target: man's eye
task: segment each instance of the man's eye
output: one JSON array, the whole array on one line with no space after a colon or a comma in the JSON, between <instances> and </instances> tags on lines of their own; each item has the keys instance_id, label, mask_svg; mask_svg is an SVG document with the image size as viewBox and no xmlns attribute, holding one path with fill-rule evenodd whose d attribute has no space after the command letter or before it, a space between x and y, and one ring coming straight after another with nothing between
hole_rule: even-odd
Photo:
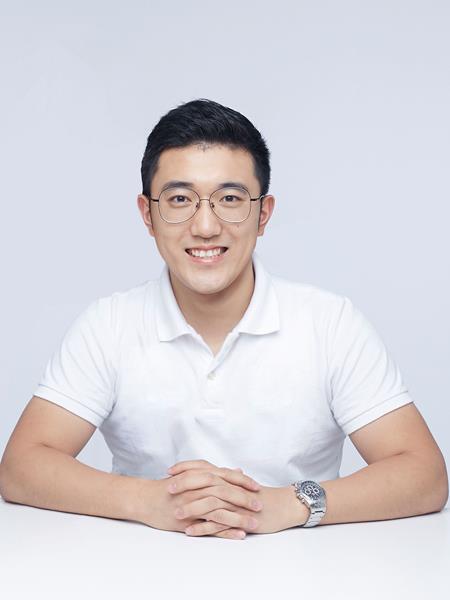
<instances>
[{"instance_id":1,"label":"man's eye","mask_svg":"<svg viewBox=\"0 0 450 600\"><path fill-rule=\"evenodd\" d=\"M234 200L238 200L237 196L231 195L227 195L223 197L222 200L229 200L233 201ZM227 203L232 203L230 202L224 202Z\"/></svg>"},{"instance_id":2,"label":"man's eye","mask_svg":"<svg viewBox=\"0 0 450 600\"><path fill-rule=\"evenodd\" d=\"M188 200L189 202L189 200L186 196L178 195L171 198L171 201L176 204L183 203L183 201ZM177 202L177 201L181 199L181 202Z\"/></svg>"}]
</instances>

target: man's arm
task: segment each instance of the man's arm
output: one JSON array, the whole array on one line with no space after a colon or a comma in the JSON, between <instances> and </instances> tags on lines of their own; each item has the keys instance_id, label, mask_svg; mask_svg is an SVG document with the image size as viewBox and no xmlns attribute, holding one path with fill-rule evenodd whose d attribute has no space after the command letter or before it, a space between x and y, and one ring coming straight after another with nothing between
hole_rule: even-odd
<instances>
[{"instance_id":1,"label":"man's arm","mask_svg":"<svg viewBox=\"0 0 450 600\"><path fill-rule=\"evenodd\" d=\"M142 487L142 479L104 472L88 466L56 449L40 445L30 447L20 454L0 465L0 493L5 501L60 511L134 521L136 499Z\"/></svg>"},{"instance_id":2,"label":"man's arm","mask_svg":"<svg viewBox=\"0 0 450 600\"><path fill-rule=\"evenodd\" d=\"M151 527L172 531L182 531L191 523L191 519L178 520L174 515L179 499L170 494L167 489L170 477L157 480L107 473L83 464L75 458L86 444L96 429L95 425L56 404L34 395L17 423L6 448L0 466L0 493L6 501L53 510L139 522ZM233 482L247 490L253 489L246 474L233 472ZM218 537L234 537L235 527L222 526L214 533ZM245 499L246 507L253 497L249 494Z\"/></svg>"},{"instance_id":3,"label":"man's arm","mask_svg":"<svg viewBox=\"0 0 450 600\"><path fill-rule=\"evenodd\" d=\"M93 434L96 427L85 420L57 405L37 397L32 397L19 420L7 445L0 466L0 493L4 500L59 511L121 519L134 520L138 498L144 480L137 478L104 472L83 464L75 458Z\"/></svg>"},{"instance_id":4,"label":"man's arm","mask_svg":"<svg viewBox=\"0 0 450 600\"><path fill-rule=\"evenodd\" d=\"M327 498L327 512L318 525L393 519L437 512L444 508L448 499L448 477L445 461L440 450L420 413L412 402L386 414L351 434L350 438L361 455L369 465L348 476L332 480L318 482L325 490ZM296 498L294 487L286 488L287 502L291 508L293 520L299 525L303 524L309 516L309 510Z\"/></svg>"}]
</instances>

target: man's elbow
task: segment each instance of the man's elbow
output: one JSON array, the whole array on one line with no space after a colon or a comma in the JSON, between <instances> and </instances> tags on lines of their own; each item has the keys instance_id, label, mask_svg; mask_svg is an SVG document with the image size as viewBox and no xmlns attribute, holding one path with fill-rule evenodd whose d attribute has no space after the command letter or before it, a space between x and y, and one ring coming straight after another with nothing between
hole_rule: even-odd
<instances>
[{"instance_id":1,"label":"man's elbow","mask_svg":"<svg viewBox=\"0 0 450 600\"><path fill-rule=\"evenodd\" d=\"M442 487L441 496L441 498L438 510L441 511L444 509L447 503L449 495L449 492L448 477L446 472L441 483Z\"/></svg>"},{"instance_id":2,"label":"man's elbow","mask_svg":"<svg viewBox=\"0 0 450 600\"><path fill-rule=\"evenodd\" d=\"M6 484L4 480L5 478L5 468L3 462L0 462L0 495L5 501L6 499Z\"/></svg>"},{"instance_id":3,"label":"man's elbow","mask_svg":"<svg viewBox=\"0 0 450 600\"><path fill-rule=\"evenodd\" d=\"M429 512L439 512L444 509L448 501L449 492L448 475L445 460L440 449L435 447L430 452L418 451L410 452L421 465L421 473L423 473L422 488L423 499L427 498L425 505L429 507Z\"/></svg>"},{"instance_id":4,"label":"man's elbow","mask_svg":"<svg viewBox=\"0 0 450 600\"><path fill-rule=\"evenodd\" d=\"M437 505L436 512L441 511L444 509L447 503L449 495L449 491L448 474L444 457L441 452L440 454L439 458L438 475L437 479L436 492L435 496Z\"/></svg>"}]
</instances>

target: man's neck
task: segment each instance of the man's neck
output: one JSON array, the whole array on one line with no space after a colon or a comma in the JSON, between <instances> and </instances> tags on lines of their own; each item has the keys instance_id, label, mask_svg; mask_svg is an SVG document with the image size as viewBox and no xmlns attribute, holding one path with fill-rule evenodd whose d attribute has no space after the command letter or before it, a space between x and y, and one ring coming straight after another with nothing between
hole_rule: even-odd
<instances>
[{"instance_id":1,"label":"man's neck","mask_svg":"<svg viewBox=\"0 0 450 600\"><path fill-rule=\"evenodd\" d=\"M202 294L195 292L184 286L169 273L173 291L177 302L187 322L202 336L214 339L224 338L242 318L250 302L254 290L255 278L251 259L249 264L235 281L228 287L220 292L213 294Z\"/></svg>"}]
</instances>

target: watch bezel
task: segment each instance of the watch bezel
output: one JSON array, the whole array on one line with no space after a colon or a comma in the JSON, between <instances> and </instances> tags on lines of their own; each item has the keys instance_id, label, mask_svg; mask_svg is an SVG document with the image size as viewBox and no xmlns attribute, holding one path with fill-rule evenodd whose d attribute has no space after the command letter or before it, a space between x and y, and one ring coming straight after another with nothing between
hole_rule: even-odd
<instances>
[{"instance_id":1,"label":"watch bezel","mask_svg":"<svg viewBox=\"0 0 450 600\"><path fill-rule=\"evenodd\" d=\"M308 503L315 504L319 502L323 499L325 499L325 494L324 490L322 486L316 482L312 480L303 480L297 488L300 494L307 498ZM314 490L317 490L317 495L311 494L310 489L312 486Z\"/></svg>"}]
</instances>

